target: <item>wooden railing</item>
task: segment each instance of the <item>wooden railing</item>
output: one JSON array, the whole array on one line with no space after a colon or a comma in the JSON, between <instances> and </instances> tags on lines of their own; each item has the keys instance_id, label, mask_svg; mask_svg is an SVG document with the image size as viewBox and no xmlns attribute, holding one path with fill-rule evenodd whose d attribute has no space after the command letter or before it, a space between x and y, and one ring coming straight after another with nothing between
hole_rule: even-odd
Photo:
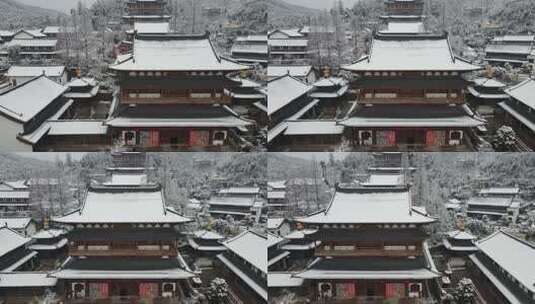
<instances>
[{"instance_id":1,"label":"wooden railing","mask_svg":"<svg viewBox=\"0 0 535 304\"><path fill-rule=\"evenodd\" d=\"M377 256L392 257L396 257L417 256L423 254L416 250L395 250L373 249L367 249L345 250L326 250L322 248L317 248L315 252L315 256L353 256L357 257L362 256Z\"/></svg>"},{"instance_id":2,"label":"wooden railing","mask_svg":"<svg viewBox=\"0 0 535 304\"><path fill-rule=\"evenodd\" d=\"M136 248L114 249L113 248L108 250L86 250L70 249L68 253L72 256L177 256L177 250L139 250Z\"/></svg>"}]
</instances>

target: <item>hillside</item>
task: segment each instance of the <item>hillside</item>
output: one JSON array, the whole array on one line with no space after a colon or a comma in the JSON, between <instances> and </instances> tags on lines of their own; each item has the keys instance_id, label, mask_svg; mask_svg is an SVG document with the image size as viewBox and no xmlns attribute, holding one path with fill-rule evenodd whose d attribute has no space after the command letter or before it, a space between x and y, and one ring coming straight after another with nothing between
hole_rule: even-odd
<instances>
[{"instance_id":1,"label":"hillside","mask_svg":"<svg viewBox=\"0 0 535 304\"><path fill-rule=\"evenodd\" d=\"M0 171L0 180L12 180L25 179L37 176L42 177L46 176L48 172L54 168L54 163L47 161L39 160L32 158L26 157L12 153L0 153L0 164L2 165L2 169Z\"/></svg>"},{"instance_id":2,"label":"hillside","mask_svg":"<svg viewBox=\"0 0 535 304\"><path fill-rule=\"evenodd\" d=\"M514 0L504 5L502 9L496 12L490 19L492 21L504 26L504 32L515 33L531 32L535 31L535 1L531 0Z\"/></svg>"},{"instance_id":3,"label":"hillside","mask_svg":"<svg viewBox=\"0 0 535 304\"><path fill-rule=\"evenodd\" d=\"M23 27L41 27L50 24L55 23L58 16L65 16L65 15L57 11L21 4L13 0L0 0L0 29L15 29Z\"/></svg>"},{"instance_id":4,"label":"hillside","mask_svg":"<svg viewBox=\"0 0 535 304\"><path fill-rule=\"evenodd\" d=\"M269 153L268 158L268 179L271 180L287 179L297 177L303 178L308 177L313 177L313 162L305 159L289 156L288 154L280 153Z\"/></svg>"},{"instance_id":5,"label":"hillside","mask_svg":"<svg viewBox=\"0 0 535 304\"><path fill-rule=\"evenodd\" d=\"M306 24L307 18L320 14L321 12L320 10L309 8L304 7L287 3L281 0L268 0L264 2L267 4L268 21L268 25L270 28L283 27L295 27L300 26Z\"/></svg>"}]
</instances>

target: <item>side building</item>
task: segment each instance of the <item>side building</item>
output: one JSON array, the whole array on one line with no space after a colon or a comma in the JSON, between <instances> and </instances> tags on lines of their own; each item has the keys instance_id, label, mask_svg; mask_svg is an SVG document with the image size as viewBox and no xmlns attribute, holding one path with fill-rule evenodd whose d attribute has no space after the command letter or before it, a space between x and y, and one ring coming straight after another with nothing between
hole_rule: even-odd
<instances>
[{"instance_id":1,"label":"side building","mask_svg":"<svg viewBox=\"0 0 535 304\"><path fill-rule=\"evenodd\" d=\"M480 251L470 256L472 264L471 270L473 276L472 280L475 284L479 292L485 301L490 304L531 304L535 303L535 280L533 277L533 267L532 262L535 257L535 246L531 243L525 241L505 231L498 231L476 243Z\"/></svg>"}]
</instances>

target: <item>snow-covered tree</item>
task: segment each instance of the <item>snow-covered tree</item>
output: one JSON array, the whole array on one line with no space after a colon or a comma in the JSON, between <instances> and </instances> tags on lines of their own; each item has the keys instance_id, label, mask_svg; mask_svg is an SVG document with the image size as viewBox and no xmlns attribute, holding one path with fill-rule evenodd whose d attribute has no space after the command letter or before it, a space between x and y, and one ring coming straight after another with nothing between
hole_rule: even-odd
<instances>
[{"instance_id":1,"label":"snow-covered tree","mask_svg":"<svg viewBox=\"0 0 535 304\"><path fill-rule=\"evenodd\" d=\"M514 151L516 143L516 135L513 129L509 126L504 125L499 128L496 132L495 136L494 136L492 141L492 145L495 150L499 152Z\"/></svg>"},{"instance_id":2,"label":"snow-covered tree","mask_svg":"<svg viewBox=\"0 0 535 304\"><path fill-rule=\"evenodd\" d=\"M229 291L228 290L228 285L226 281L222 278L219 278L219 277L212 280L208 289L206 295L211 304L222 304L227 303L227 299Z\"/></svg>"}]
</instances>

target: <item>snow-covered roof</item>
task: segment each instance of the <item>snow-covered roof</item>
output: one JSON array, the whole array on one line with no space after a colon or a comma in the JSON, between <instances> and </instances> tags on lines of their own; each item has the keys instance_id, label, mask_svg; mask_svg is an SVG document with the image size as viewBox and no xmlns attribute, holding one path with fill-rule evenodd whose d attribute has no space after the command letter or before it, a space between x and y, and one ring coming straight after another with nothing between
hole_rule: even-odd
<instances>
[{"instance_id":1,"label":"snow-covered roof","mask_svg":"<svg viewBox=\"0 0 535 304\"><path fill-rule=\"evenodd\" d=\"M6 74L7 77L36 77L44 74L45 76L50 77L58 77L62 76L65 72L65 66L20 66L12 65Z\"/></svg>"},{"instance_id":2,"label":"snow-covered roof","mask_svg":"<svg viewBox=\"0 0 535 304\"><path fill-rule=\"evenodd\" d=\"M285 218L279 218L269 217L267 220L267 228L270 229L277 229L285 222Z\"/></svg>"},{"instance_id":3,"label":"snow-covered roof","mask_svg":"<svg viewBox=\"0 0 535 304\"><path fill-rule=\"evenodd\" d=\"M282 180L278 181L270 181L266 184L268 184L268 187L275 189L286 189L286 180Z\"/></svg>"},{"instance_id":4,"label":"snow-covered roof","mask_svg":"<svg viewBox=\"0 0 535 304\"><path fill-rule=\"evenodd\" d=\"M274 272L270 271L268 275L268 287L276 288L289 287L298 287L303 285L304 279L296 277L293 276L294 273L288 272Z\"/></svg>"},{"instance_id":5,"label":"snow-covered roof","mask_svg":"<svg viewBox=\"0 0 535 304\"><path fill-rule=\"evenodd\" d=\"M0 94L0 112L1 112L10 117L22 122L27 122L44 109L53 101L66 91L67 88L44 76L40 76L14 88Z\"/></svg>"},{"instance_id":6,"label":"snow-covered roof","mask_svg":"<svg viewBox=\"0 0 535 304\"><path fill-rule=\"evenodd\" d=\"M171 35L150 35L138 37L134 41L132 57L116 64L110 66L111 69L121 71L141 71L145 70L156 71L216 71L229 72L249 69L249 66L240 64L221 57L217 54L208 37L204 36L189 36Z\"/></svg>"},{"instance_id":7,"label":"snow-covered roof","mask_svg":"<svg viewBox=\"0 0 535 304\"><path fill-rule=\"evenodd\" d=\"M167 223L172 224L189 222L191 219L184 217L165 205L163 194L160 190L112 191L111 192L89 190L83 204L82 208L66 215L52 218L55 222L70 224L83 223Z\"/></svg>"},{"instance_id":8,"label":"snow-covered roof","mask_svg":"<svg viewBox=\"0 0 535 304\"><path fill-rule=\"evenodd\" d=\"M304 229L300 230L295 230L284 236L285 239L302 239L306 237L306 236L317 232L319 230L315 229Z\"/></svg>"},{"instance_id":9,"label":"snow-covered roof","mask_svg":"<svg viewBox=\"0 0 535 304\"><path fill-rule=\"evenodd\" d=\"M225 238L225 237L218 233L214 231L202 230L198 230L193 233L193 234L196 238L212 240L220 240Z\"/></svg>"},{"instance_id":10,"label":"snow-covered roof","mask_svg":"<svg viewBox=\"0 0 535 304\"><path fill-rule=\"evenodd\" d=\"M303 135L338 135L343 134L345 127L342 125L338 125L336 120L299 120L289 121L288 119L286 123L287 127L285 131L284 130L284 135L290 136Z\"/></svg>"},{"instance_id":11,"label":"snow-covered roof","mask_svg":"<svg viewBox=\"0 0 535 304\"><path fill-rule=\"evenodd\" d=\"M135 22L134 25L134 31L137 31L138 34L156 34L169 33L170 29L169 22Z\"/></svg>"},{"instance_id":12,"label":"snow-covered roof","mask_svg":"<svg viewBox=\"0 0 535 304\"><path fill-rule=\"evenodd\" d=\"M284 191L268 191L267 197L269 198L267 199L284 199L286 195L286 192Z\"/></svg>"},{"instance_id":13,"label":"snow-covered roof","mask_svg":"<svg viewBox=\"0 0 535 304\"><path fill-rule=\"evenodd\" d=\"M280 66L272 65L270 64L267 69L267 76L271 78L276 77L285 76L283 75L288 75L296 77L305 77L312 72L312 66L308 65L290 66Z\"/></svg>"},{"instance_id":14,"label":"snow-covered roof","mask_svg":"<svg viewBox=\"0 0 535 304\"><path fill-rule=\"evenodd\" d=\"M398 189L390 191L385 189L375 191L371 189L363 192L342 192L338 191L334 194L328 207L323 211L318 212L307 217L296 220L305 223L315 224L330 223L355 223L362 224L385 223L407 223L424 224L433 222L437 220L419 212L411 204L411 193L407 190Z\"/></svg>"},{"instance_id":15,"label":"snow-covered roof","mask_svg":"<svg viewBox=\"0 0 535 304\"><path fill-rule=\"evenodd\" d=\"M535 42L535 35L505 35L503 36L499 36L494 38L493 41L500 42Z\"/></svg>"},{"instance_id":16,"label":"snow-covered roof","mask_svg":"<svg viewBox=\"0 0 535 304\"><path fill-rule=\"evenodd\" d=\"M48 229L44 230L41 230L36 233L33 236L32 234L32 239L44 239L55 238L63 235L66 234L66 231L62 229Z\"/></svg>"},{"instance_id":17,"label":"snow-covered roof","mask_svg":"<svg viewBox=\"0 0 535 304\"><path fill-rule=\"evenodd\" d=\"M304 39L271 39L268 41L268 45L272 47L274 46L277 47L307 47L308 45L308 40Z\"/></svg>"},{"instance_id":18,"label":"snow-covered roof","mask_svg":"<svg viewBox=\"0 0 535 304\"><path fill-rule=\"evenodd\" d=\"M502 82L495 79L489 78L477 78L473 80L474 84L477 86L492 88L501 88L506 87L506 84L502 83Z\"/></svg>"},{"instance_id":19,"label":"snow-covered roof","mask_svg":"<svg viewBox=\"0 0 535 304\"><path fill-rule=\"evenodd\" d=\"M343 78L337 77L330 77L328 78L322 78L313 83L313 86L316 87L323 87L342 86L347 84L347 83Z\"/></svg>"},{"instance_id":20,"label":"snow-covered roof","mask_svg":"<svg viewBox=\"0 0 535 304\"><path fill-rule=\"evenodd\" d=\"M228 188L222 189L219 192L220 195L237 194L248 194L255 195L259 193L260 189L259 187L232 187Z\"/></svg>"},{"instance_id":21,"label":"snow-covered roof","mask_svg":"<svg viewBox=\"0 0 535 304\"><path fill-rule=\"evenodd\" d=\"M346 119L339 122L340 125L351 127L476 127L485 125L485 122L466 116L459 116L461 117L441 118L422 118L418 119L414 118L374 118L352 117Z\"/></svg>"},{"instance_id":22,"label":"snow-covered roof","mask_svg":"<svg viewBox=\"0 0 535 304\"><path fill-rule=\"evenodd\" d=\"M280 109L289 104L296 99L304 95L311 90L312 87L293 77L288 75L277 78L268 83L268 115L271 115Z\"/></svg>"},{"instance_id":23,"label":"snow-covered roof","mask_svg":"<svg viewBox=\"0 0 535 304\"><path fill-rule=\"evenodd\" d=\"M102 135L107 134L108 127L104 123L103 121L93 120L54 120L52 121L48 121L50 128L47 134L51 136L74 135Z\"/></svg>"},{"instance_id":24,"label":"snow-covered roof","mask_svg":"<svg viewBox=\"0 0 535 304\"><path fill-rule=\"evenodd\" d=\"M364 183L362 183L362 185L369 186L398 186L403 184L404 180L404 176L400 174L371 174L368 180Z\"/></svg>"},{"instance_id":25,"label":"snow-covered roof","mask_svg":"<svg viewBox=\"0 0 535 304\"><path fill-rule=\"evenodd\" d=\"M0 288L10 288L45 287L54 287L57 282L57 278L49 277L47 272L0 272Z\"/></svg>"},{"instance_id":26,"label":"snow-covered roof","mask_svg":"<svg viewBox=\"0 0 535 304\"><path fill-rule=\"evenodd\" d=\"M419 21L417 22L389 22L386 30L382 31L382 33L396 34L399 33L420 33L424 32L424 26L423 22Z\"/></svg>"},{"instance_id":27,"label":"snow-covered roof","mask_svg":"<svg viewBox=\"0 0 535 304\"><path fill-rule=\"evenodd\" d=\"M529 78L524 81L518 84L507 89L505 89L505 93L529 107L535 110L535 80Z\"/></svg>"},{"instance_id":28,"label":"snow-covered roof","mask_svg":"<svg viewBox=\"0 0 535 304\"><path fill-rule=\"evenodd\" d=\"M223 243L226 248L242 258L264 273L267 273L267 237L251 231L247 230L228 240Z\"/></svg>"},{"instance_id":29,"label":"snow-covered roof","mask_svg":"<svg viewBox=\"0 0 535 304\"><path fill-rule=\"evenodd\" d=\"M460 230L453 230L455 231L451 231L447 232L448 237L453 239L460 240L475 240L476 238L475 236L470 233L466 231Z\"/></svg>"},{"instance_id":30,"label":"snow-covered roof","mask_svg":"<svg viewBox=\"0 0 535 304\"><path fill-rule=\"evenodd\" d=\"M118 185L129 186L138 185L142 185L147 184L147 175L145 174L113 174L110 182L108 183L103 183L106 185L114 185L114 186Z\"/></svg>"},{"instance_id":31,"label":"snow-covered roof","mask_svg":"<svg viewBox=\"0 0 535 304\"><path fill-rule=\"evenodd\" d=\"M531 292L535 292L535 278L533 270L533 261L535 261L535 247L532 245L503 231L497 231L488 237L477 242L477 247L488 257L497 264L516 280Z\"/></svg>"},{"instance_id":32,"label":"snow-covered roof","mask_svg":"<svg viewBox=\"0 0 535 304\"><path fill-rule=\"evenodd\" d=\"M63 32L66 33L72 33L74 32L74 28L72 27L52 26L46 26L42 31L43 34L58 34Z\"/></svg>"},{"instance_id":33,"label":"snow-covered roof","mask_svg":"<svg viewBox=\"0 0 535 304\"><path fill-rule=\"evenodd\" d=\"M75 87L81 87L96 86L98 83L94 78L84 77L80 78L76 78L70 79L72 80L67 83L67 86L72 88Z\"/></svg>"},{"instance_id":34,"label":"snow-covered roof","mask_svg":"<svg viewBox=\"0 0 535 304\"><path fill-rule=\"evenodd\" d=\"M0 37L9 37L14 35L15 33L12 31L4 30L0 30Z\"/></svg>"},{"instance_id":35,"label":"snow-covered roof","mask_svg":"<svg viewBox=\"0 0 535 304\"><path fill-rule=\"evenodd\" d=\"M272 35L278 32L283 34L288 37L293 38L303 37L304 36L300 33L300 29L299 28L296 28L292 29L277 29L272 31L268 33L268 37L273 40Z\"/></svg>"},{"instance_id":36,"label":"snow-covered roof","mask_svg":"<svg viewBox=\"0 0 535 304\"><path fill-rule=\"evenodd\" d=\"M240 268L233 264L233 262L226 258L223 254L220 254L216 257L224 264L233 272L259 295L267 302L268 298L268 293L264 286L260 285L254 280L249 277L249 275L242 271ZM267 260L267 253L265 255ZM264 250L265 253L267 250Z\"/></svg>"},{"instance_id":37,"label":"snow-covered roof","mask_svg":"<svg viewBox=\"0 0 535 304\"><path fill-rule=\"evenodd\" d=\"M240 42L267 42L268 38L267 35L250 35L246 36L241 36L237 37L235 41Z\"/></svg>"},{"instance_id":38,"label":"snow-covered roof","mask_svg":"<svg viewBox=\"0 0 535 304\"><path fill-rule=\"evenodd\" d=\"M517 187L492 187L490 188L485 188L480 190L478 194L487 195L516 195L520 193L520 189Z\"/></svg>"},{"instance_id":39,"label":"snow-covered roof","mask_svg":"<svg viewBox=\"0 0 535 304\"><path fill-rule=\"evenodd\" d=\"M0 219L0 227L3 227L7 225L8 228L19 230L24 229L29 225L32 220L31 217L10 218L7 218L3 217L1 218Z\"/></svg>"},{"instance_id":40,"label":"snow-covered roof","mask_svg":"<svg viewBox=\"0 0 535 304\"><path fill-rule=\"evenodd\" d=\"M512 54L518 54L523 55L530 54L532 49L531 45L519 44L489 44L485 49L486 54L487 53ZM494 59L492 58L487 58L490 59Z\"/></svg>"},{"instance_id":41,"label":"snow-covered roof","mask_svg":"<svg viewBox=\"0 0 535 304\"><path fill-rule=\"evenodd\" d=\"M53 39L14 39L1 46L4 48L8 48L13 46L28 47L56 47L57 43L57 40Z\"/></svg>"},{"instance_id":42,"label":"snow-covered roof","mask_svg":"<svg viewBox=\"0 0 535 304\"><path fill-rule=\"evenodd\" d=\"M373 40L371 50L369 55L363 57L354 63L341 68L351 71L461 71L459 72L478 70L482 67L473 65L454 56L450 47L449 40L445 37L429 37L410 38L398 36L389 36L389 38L381 37L377 37Z\"/></svg>"},{"instance_id":43,"label":"snow-covered roof","mask_svg":"<svg viewBox=\"0 0 535 304\"><path fill-rule=\"evenodd\" d=\"M211 198L207 203L211 206L232 206L247 207L251 207L254 205L255 201L254 197L246 196L248 197L240 196L216 196Z\"/></svg>"},{"instance_id":44,"label":"snow-covered roof","mask_svg":"<svg viewBox=\"0 0 535 304\"><path fill-rule=\"evenodd\" d=\"M467 205L470 206L483 206L504 207L508 207L512 204L512 200L513 201L511 197L490 197L476 196L471 198L467 201Z\"/></svg>"},{"instance_id":45,"label":"snow-covered roof","mask_svg":"<svg viewBox=\"0 0 535 304\"><path fill-rule=\"evenodd\" d=\"M31 241L31 239L27 238L15 231L2 225L0 228L0 244L3 244L0 247L0 257L1 257L13 250L25 245Z\"/></svg>"},{"instance_id":46,"label":"snow-covered roof","mask_svg":"<svg viewBox=\"0 0 535 304\"><path fill-rule=\"evenodd\" d=\"M535 124L530 118L525 116L525 113L521 113L521 111L517 111L516 109L509 105L505 101L498 104L500 107L512 116L518 120L525 126L529 129L535 132Z\"/></svg>"}]
</instances>

